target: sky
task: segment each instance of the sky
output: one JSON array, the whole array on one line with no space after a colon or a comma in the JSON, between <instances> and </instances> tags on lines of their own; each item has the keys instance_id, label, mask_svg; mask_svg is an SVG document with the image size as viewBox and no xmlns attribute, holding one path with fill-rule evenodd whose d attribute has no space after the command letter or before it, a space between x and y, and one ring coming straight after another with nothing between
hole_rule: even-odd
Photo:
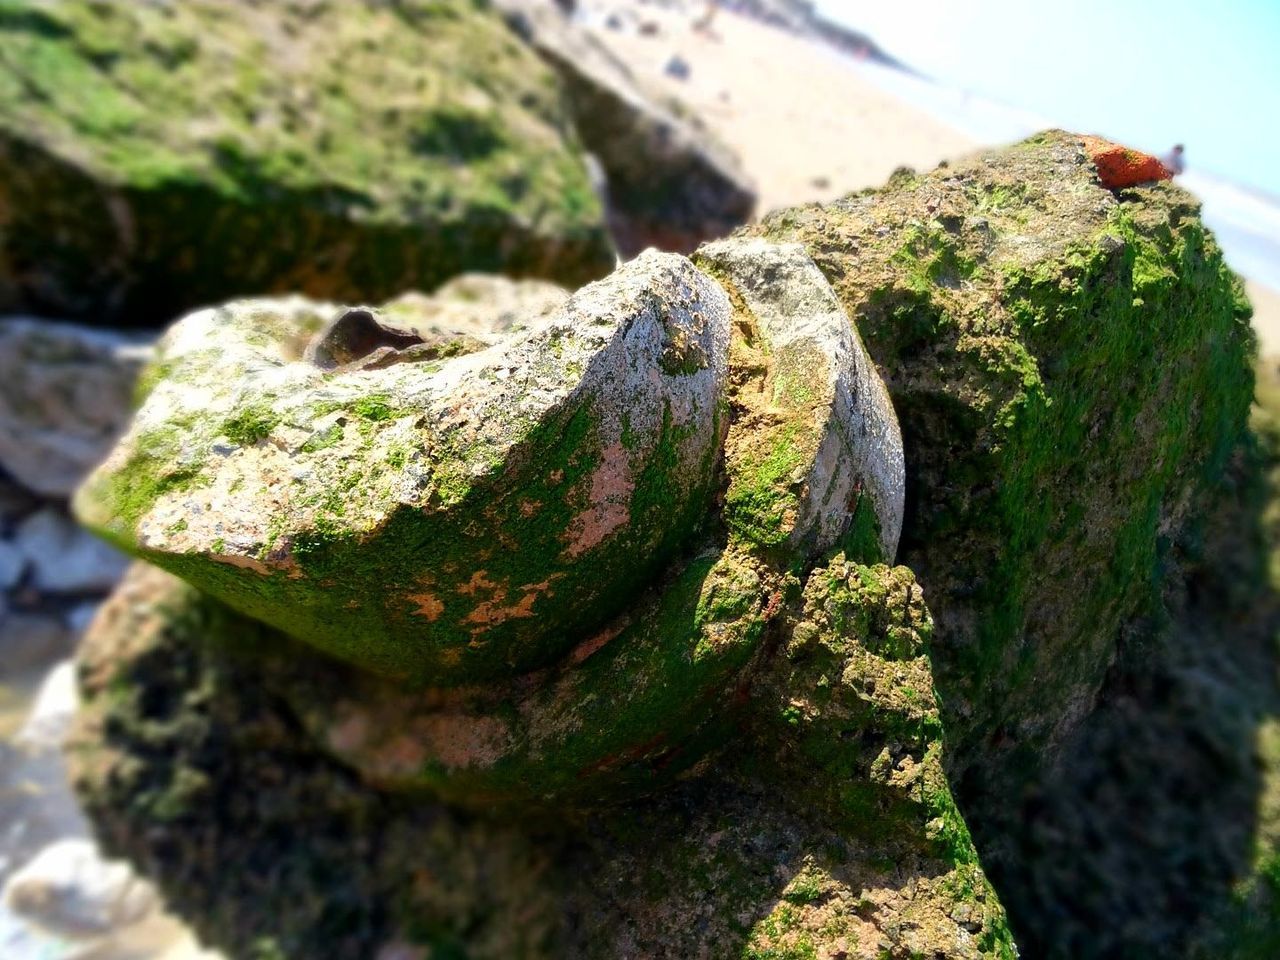
<instances>
[{"instance_id":1,"label":"sky","mask_svg":"<svg viewBox=\"0 0 1280 960\"><path fill-rule=\"evenodd\" d=\"M817 0L816 6L828 16L867 33L889 53L938 81L1033 111L1057 125L1082 132L1096 132L1155 153L1164 153L1176 142L1184 143L1189 166L1280 197L1280 0L1058 0Z\"/></svg>"}]
</instances>

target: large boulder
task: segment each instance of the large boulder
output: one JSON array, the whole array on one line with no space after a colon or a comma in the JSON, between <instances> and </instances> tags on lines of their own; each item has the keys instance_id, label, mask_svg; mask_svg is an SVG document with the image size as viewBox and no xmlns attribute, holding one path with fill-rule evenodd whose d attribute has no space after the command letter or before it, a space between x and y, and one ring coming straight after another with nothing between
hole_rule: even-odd
<instances>
[{"instance_id":1,"label":"large boulder","mask_svg":"<svg viewBox=\"0 0 1280 960\"><path fill-rule=\"evenodd\" d=\"M1178 956L1190 929L1220 906L1245 866L1258 796L1250 759L1259 719L1274 704L1274 618L1242 599L1260 582L1247 509L1227 537L1208 538L1203 521L1251 486L1226 467L1251 446L1245 427L1253 385L1248 307L1192 197L1171 183L1153 180L1143 157L1093 138L1053 132L921 175L902 171L882 190L774 215L752 233L804 245L857 325L899 411L907 454L908 502L899 558L917 573L938 623L932 655L948 736L953 783L1026 950L1044 957Z\"/></svg>"},{"instance_id":2,"label":"large boulder","mask_svg":"<svg viewBox=\"0 0 1280 960\"><path fill-rule=\"evenodd\" d=\"M107 850L141 865L203 938L234 956L465 956L514 960L564 958L773 956L1014 958L1001 908L948 790L927 655L930 619L909 571L836 558L775 612L774 626L785 653L739 694L739 735L726 755L656 797L623 806L470 814L420 793L403 796L357 775L303 735L282 691L296 690L299 678L334 669L313 657L262 657L283 640L157 569L139 566L103 610L81 653L82 684L87 698L72 748L73 778ZM272 883L261 883L261 864L270 864Z\"/></svg>"},{"instance_id":3,"label":"large boulder","mask_svg":"<svg viewBox=\"0 0 1280 960\"><path fill-rule=\"evenodd\" d=\"M393 327L369 311L302 302L245 301L187 316L162 339L150 374L155 380L126 437L77 498L81 519L123 546L181 574L250 615L376 672L449 684L542 666L566 652L581 631L603 623L688 541L714 487L721 444L730 316L724 292L680 257L653 253L584 288L556 312L516 325L490 346L464 333Z\"/></svg>"},{"instance_id":4,"label":"large boulder","mask_svg":"<svg viewBox=\"0 0 1280 960\"><path fill-rule=\"evenodd\" d=\"M721 237L752 218L757 196L737 157L686 109L645 87L629 68L594 33L570 20L549 0L497 0L496 4L516 29L560 76L579 137L602 167L608 224L620 252L627 258L650 246L687 254L703 241Z\"/></svg>"},{"instance_id":5,"label":"large boulder","mask_svg":"<svg viewBox=\"0 0 1280 960\"><path fill-rule=\"evenodd\" d=\"M1017 906L1011 917L1036 950L1059 957L1154 953L1186 943L1186 931L1220 907L1249 826L1246 740L1274 691L1273 621L1231 586L1258 554L1241 536L1203 536L1197 517L1224 498L1253 443L1246 432L1252 339L1237 285L1188 196L1171 183L1131 182L1136 158L1094 139L1053 132L924 175L899 174L881 191L780 214L689 261L651 254L573 298L568 314L603 295L627 316L650 308L670 321L673 351L649 373L697 380L709 330L723 323L725 371L710 396L718 415L707 495L675 500L663 520L683 534L651 568L637 565L625 579L630 594L581 618L520 623L542 660L498 658L460 687L438 663L409 683L318 655L336 646L297 625L319 593L252 591L294 570L222 563L178 548L189 527L141 522L170 491L134 485L145 493L131 513L109 480L136 450L126 438L118 459L83 491L80 510L138 554L191 578L199 589L139 568L94 627L83 659L87 711L75 752L85 802L112 850L146 866L186 916L231 951L251 943L305 956L323 941L340 952L466 952L469 956L1014 956L1015 949L984 865ZM221 366L231 384L205 377L205 397L241 397L268 369L321 369L320 384L431 384L452 363L487 370L489 361L563 315L462 341L386 323L366 309L337 312L328 324L302 306L259 305L258 336ZM214 469L209 487L177 477L178 501L220 491L217 517L233 522L259 495L247 481L218 487L221 465L253 448L263 456L300 449L273 417L235 421L243 443L225 435L222 407L169 418L208 319L180 326L167 342L176 363L153 367L141 421L196 436L195 470ZM398 551L366 551L308 570L305 549L293 580L342 591L356 562L394 563ZM506 531L513 514L500 496L467 529L519 553ZM579 528L561 524L561 542L524 559L554 567ZM400 467L376 456L351 506ZM431 419L430 389L397 410L417 426ZM1175 908L1183 934L1162 939L1144 925ZM1207 706L1256 687L1259 698L1235 713ZM485 409L483 391L457 394L459 420ZM1199 822L1194 841L1178 848L1155 835ZM495 467L495 487L512 478L525 461ZM265 892L254 864L273 863L275 881ZM1146 748L1119 764L1128 732ZM282 342L303 360L263 359ZM539 448L557 450L573 431L557 430ZM670 296L672 276L703 304ZM446 448L452 463L467 464L472 448ZM1154 722L1140 723L1133 702L1150 706ZM368 648L394 649L394 629ZM348 461L315 457L314 472Z\"/></svg>"},{"instance_id":6,"label":"large boulder","mask_svg":"<svg viewBox=\"0 0 1280 960\"><path fill-rule=\"evenodd\" d=\"M1244 428L1253 385L1249 360L1253 342L1240 286L1200 221L1194 199L1169 182L1110 189L1101 182L1084 137L1051 132L920 176L902 171L882 190L772 215L752 233L804 245L860 330L903 423L911 499L899 559L917 570L938 617L938 675L960 756L975 761L1010 748L1029 755L1052 743L1087 716L1130 619L1141 615L1151 599L1165 539L1184 524L1194 495L1219 474Z\"/></svg>"},{"instance_id":7,"label":"large boulder","mask_svg":"<svg viewBox=\"0 0 1280 960\"><path fill-rule=\"evenodd\" d=\"M383 300L405 289L429 289L467 269L485 269L579 284L608 272L614 257L554 74L485 7L465 0L227 5L220 0L115 4L9 0L0 14L0 312L27 312L110 324L158 324L194 307L236 295L291 291L343 301Z\"/></svg>"}]
</instances>

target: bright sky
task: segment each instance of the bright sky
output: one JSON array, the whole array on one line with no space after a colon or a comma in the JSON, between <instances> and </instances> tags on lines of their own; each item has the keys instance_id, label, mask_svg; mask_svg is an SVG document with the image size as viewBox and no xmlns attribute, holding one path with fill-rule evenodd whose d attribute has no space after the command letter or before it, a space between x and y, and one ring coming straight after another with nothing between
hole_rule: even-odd
<instances>
[{"instance_id":1,"label":"bright sky","mask_svg":"<svg viewBox=\"0 0 1280 960\"><path fill-rule=\"evenodd\" d=\"M888 52L937 80L1031 110L1059 125L1084 132L1098 132L1160 154L1177 141L1186 144L1188 165L1280 196L1280 0L1164 0L1141 3L1131 0L816 0L824 13L867 33Z\"/></svg>"}]
</instances>

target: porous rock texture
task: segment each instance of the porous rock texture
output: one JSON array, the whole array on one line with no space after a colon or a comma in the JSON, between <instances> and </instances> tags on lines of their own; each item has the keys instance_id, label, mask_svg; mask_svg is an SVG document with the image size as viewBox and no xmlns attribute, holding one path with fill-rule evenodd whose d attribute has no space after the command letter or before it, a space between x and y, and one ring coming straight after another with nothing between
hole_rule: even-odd
<instances>
[{"instance_id":1,"label":"porous rock texture","mask_svg":"<svg viewBox=\"0 0 1280 960\"><path fill-rule=\"evenodd\" d=\"M140 864L205 941L235 956L335 957L464 955L472 958L903 957L1014 957L999 903L986 880L942 774L938 719L924 648L931 626L919 589L905 568L858 564L839 556L813 571L773 621L785 650L741 698L735 749L656 796L621 807L561 807L548 814L467 812L420 794L376 789L300 735L286 696L300 671L318 680L335 667L152 567L138 566L103 611L81 651L82 683L87 699L71 751L73 778L107 850Z\"/></svg>"},{"instance_id":2,"label":"porous rock texture","mask_svg":"<svg viewBox=\"0 0 1280 960\"><path fill-rule=\"evenodd\" d=\"M464 270L488 269L577 285L605 274L614 263L611 246L555 76L486 6L462 0L253 3L112 3L3 0L0 17L0 312L23 312L116 325L161 324L197 306L239 295L294 291L323 299L380 301L407 289L431 289Z\"/></svg>"},{"instance_id":3,"label":"porous rock texture","mask_svg":"<svg viewBox=\"0 0 1280 960\"><path fill-rule=\"evenodd\" d=\"M899 560L917 573L937 621L932 654L949 746L948 772L1024 951L1044 957L1185 956L1194 938L1222 945L1221 916L1251 925L1253 943L1276 943L1266 876L1252 864L1260 796L1255 757L1275 708L1274 591L1261 575L1256 441L1247 432L1253 344L1247 304L1189 194L1167 181L1108 187L1097 139L1054 131L920 175L904 170L883 190L773 215L751 233L804 246L853 318L892 396L904 432L908 496Z\"/></svg>"},{"instance_id":4,"label":"porous rock texture","mask_svg":"<svg viewBox=\"0 0 1280 960\"><path fill-rule=\"evenodd\" d=\"M1274 803L1253 749L1275 739L1275 600L1262 579L1275 433L1246 427L1253 385L1248 308L1188 195L1167 181L1108 188L1084 138L1056 131L919 176L903 171L881 191L781 213L694 258L721 295L729 330L719 467L701 517L632 603L572 637L546 664L459 687L408 685L337 662L159 571L139 566L91 630L81 666L86 702L73 754L77 785L110 850L131 857L205 934L234 953L256 948L281 954L554 957L1015 957L1012 929L1032 956L1265 956L1274 939ZM330 346L355 342L374 329L359 315L324 328ZM905 477L893 475L892 424L901 424Z\"/></svg>"},{"instance_id":5,"label":"porous rock texture","mask_svg":"<svg viewBox=\"0 0 1280 960\"><path fill-rule=\"evenodd\" d=\"M611 233L623 257L630 257L650 247L688 254L701 242L723 236L753 217L757 196L737 157L687 110L642 87L637 77L589 29L572 22L551 0L495 0L515 29L561 77L576 131L603 171L606 214Z\"/></svg>"},{"instance_id":6,"label":"porous rock texture","mask_svg":"<svg viewBox=\"0 0 1280 960\"><path fill-rule=\"evenodd\" d=\"M730 309L723 291L681 258L651 252L577 293L559 310L481 350L475 337L432 336L380 326L372 312L303 302L244 301L187 316L162 338L151 374L156 379L124 440L77 498L82 519L119 543L169 568L251 615L378 673L448 684L541 666L565 652L580 631L606 620L689 539L712 491L724 429L722 399L727 371Z\"/></svg>"}]
</instances>

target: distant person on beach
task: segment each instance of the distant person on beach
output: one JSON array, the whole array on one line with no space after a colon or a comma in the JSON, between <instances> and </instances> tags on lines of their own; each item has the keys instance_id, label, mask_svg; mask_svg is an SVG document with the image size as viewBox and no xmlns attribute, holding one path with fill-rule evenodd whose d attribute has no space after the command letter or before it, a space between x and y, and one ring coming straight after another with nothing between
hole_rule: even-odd
<instances>
[{"instance_id":1,"label":"distant person on beach","mask_svg":"<svg viewBox=\"0 0 1280 960\"><path fill-rule=\"evenodd\" d=\"M1184 153L1184 146L1181 144L1176 144L1171 151L1160 158L1161 163L1171 175L1178 175L1183 173L1185 168Z\"/></svg>"}]
</instances>

